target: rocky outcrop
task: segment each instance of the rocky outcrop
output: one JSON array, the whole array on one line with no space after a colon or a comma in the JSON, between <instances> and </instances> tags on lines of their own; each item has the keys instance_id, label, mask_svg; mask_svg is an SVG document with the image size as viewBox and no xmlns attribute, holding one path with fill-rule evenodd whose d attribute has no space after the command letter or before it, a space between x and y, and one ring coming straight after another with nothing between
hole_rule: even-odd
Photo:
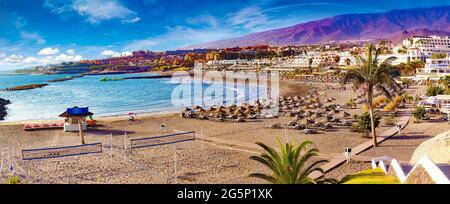
<instances>
[{"instance_id":1,"label":"rocky outcrop","mask_svg":"<svg viewBox=\"0 0 450 204\"><path fill-rule=\"evenodd\" d=\"M7 114L6 109L8 108L5 106L11 103L9 100L6 100L2 98L0 98L0 120L4 120L4 118Z\"/></svg>"}]
</instances>

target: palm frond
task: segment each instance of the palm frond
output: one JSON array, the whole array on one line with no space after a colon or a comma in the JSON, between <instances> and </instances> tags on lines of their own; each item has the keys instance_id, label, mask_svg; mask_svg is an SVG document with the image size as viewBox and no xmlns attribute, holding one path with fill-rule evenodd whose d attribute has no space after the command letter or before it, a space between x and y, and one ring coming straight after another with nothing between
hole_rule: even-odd
<instances>
[{"instance_id":1,"label":"palm frond","mask_svg":"<svg viewBox=\"0 0 450 204\"><path fill-rule=\"evenodd\" d=\"M277 184L277 180L273 177L265 174L259 173L252 173L248 176L251 177L262 179L275 184L276 182Z\"/></svg>"}]
</instances>

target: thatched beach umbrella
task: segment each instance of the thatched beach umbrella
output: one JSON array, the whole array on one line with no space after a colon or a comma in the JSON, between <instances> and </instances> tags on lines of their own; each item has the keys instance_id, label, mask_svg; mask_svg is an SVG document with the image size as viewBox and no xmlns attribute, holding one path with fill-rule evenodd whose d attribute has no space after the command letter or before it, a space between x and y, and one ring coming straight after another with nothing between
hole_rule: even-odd
<instances>
[{"instance_id":1,"label":"thatched beach umbrella","mask_svg":"<svg viewBox=\"0 0 450 204\"><path fill-rule=\"evenodd\" d=\"M244 112L245 115L251 115L255 114L255 111L251 108L249 107L245 109Z\"/></svg>"},{"instance_id":2,"label":"thatched beach umbrella","mask_svg":"<svg viewBox=\"0 0 450 204\"><path fill-rule=\"evenodd\" d=\"M194 110L196 110L203 109L203 108L197 105L198 106L194 106L193 109Z\"/></svg>"},{"instance_id":3,"label":"thatched beach umbrella","mask_svg":"<svg viewBox=\"0 0 450 204\"><path fill-rule=\"evenodd\" d=\"M342 114L342 118L346 118L351 116L351 114L344 111Z\"/></svg>"},{"instance_id":4,"label":"thatched beach umbrella","mask_svg":"<svg viewBox=\"0 0 450 204\"><path fill-rule=\"evenodd\" d=\"M214 116L217 117L223 117L227 114L226 113L224 110L220 109L216 109L213 113Z\"/></svg>"},{"instance_id":5,"label":"thatched beach umbrella","mask_svg":"<svg viewBox=\"0 0 450 204\"><path fill-rule=\"evenodd\" d=\"M314 124L317 122L313 119L306 119L306 121L308 125L310 124Z\"/></svg>"},{"instance_id":6,"label":"thatched beach umbrella","mask_svg":"<svg viewBox=\"0 0 450 204\"><path fill-rule=\"evenodd\" d=\"M234 117L239 117L244 115L244 110L239 108L238 109L237 108L233 114Z\"/></svg>"}]
</instances>

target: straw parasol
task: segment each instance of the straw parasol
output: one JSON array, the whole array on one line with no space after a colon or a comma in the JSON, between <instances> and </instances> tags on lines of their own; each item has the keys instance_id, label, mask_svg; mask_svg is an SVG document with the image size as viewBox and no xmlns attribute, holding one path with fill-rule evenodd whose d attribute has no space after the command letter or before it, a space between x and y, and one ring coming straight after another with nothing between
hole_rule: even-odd
<instances>
[{"instance_id":1,"label":"straw parasol","mask_svg":"<svg viewBox=\"0 0 450 204\"><path fill-rule=\"evenodd\" d=\"M214 116L217 117L222 117L226 115L226 112L222 109L216 109L213 113Z\"/></svg>"},{"instance_id":2,"label":"straw parasol","mask_svg":"<svg viewBox=\"0 0 450 204\"><path fill-rule=\"evenodd\" d=\"M346 118L351 116L351 114L344 111L342 114L342 118Z\"/></svg>"},{"instance_id":3,"label":"straw parasol","mask_svg":"<svg viewBox=\"0 0 450 204\"><path fill-rule=\"evenodd\" d=\"M191 108L186 107L184 108L183 108L182 112L185 113L193 111L190 109Z\"/></svg>"},{"instance_id":4,"label":"straw parasol","mask_svg":"<svg viewBox=\"0 0 450 204\"><path fill-rule=\"evenodd\" d=\"M203 108L197 105L198 106L194 106L193 109L196 110L203 109Z\"/></svg>"}]
</instances>

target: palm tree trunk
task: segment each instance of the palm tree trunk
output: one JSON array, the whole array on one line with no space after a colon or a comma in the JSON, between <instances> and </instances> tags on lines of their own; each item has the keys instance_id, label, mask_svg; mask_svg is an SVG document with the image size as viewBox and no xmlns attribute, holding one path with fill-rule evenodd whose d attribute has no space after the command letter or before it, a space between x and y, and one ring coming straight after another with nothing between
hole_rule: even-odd
<instances>
[{"instance_id":1,"label":"palm tree trunk","mask_svg":"<svg viewBox=\"0 0 450 204\"><path fill-rule=\"evenodd\" d=\"M374 147L378 147L376 134L375 127L374 114L372 105L373 95L373 87L369 86L368 93L368 105L369 111L371 122L371 130L373 139Z\"/></svg>"}]
</instances>

